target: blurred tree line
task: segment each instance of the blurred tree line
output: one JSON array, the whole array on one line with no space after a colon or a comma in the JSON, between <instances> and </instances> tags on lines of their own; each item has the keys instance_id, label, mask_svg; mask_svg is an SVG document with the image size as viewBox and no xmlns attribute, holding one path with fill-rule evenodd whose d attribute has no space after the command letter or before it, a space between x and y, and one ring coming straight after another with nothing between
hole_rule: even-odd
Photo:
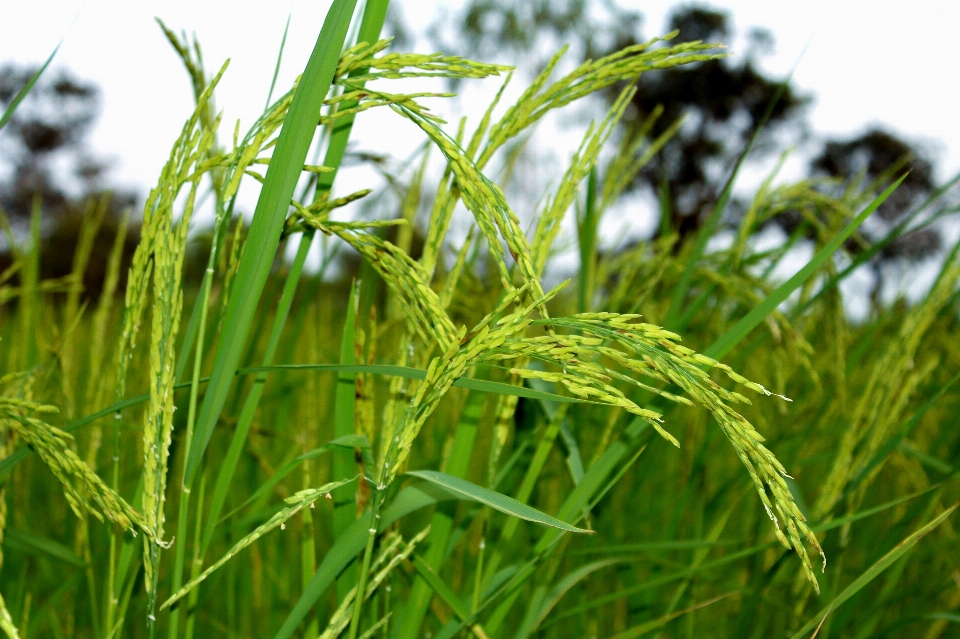
<instances>
[{"instance_id":1,"label":"blurred tree line","mask_svg":"<svg viewBox=\"0 0 960 639\"><path fill-rule=\"evenodd\" d=\"M699 229L720 195L730 171L785 80L768 76L760 66L760 59L774 50L774 37L767 31L755 28L747 34L745 55L644 73L638 81L638 90L622 125L635 131L658 106L664 109L649 135L653 139L684 117L684 125L657 156L638 174L634 187L652 194L664 205L659 233L677 232L683 241ZM541 66L559 45L566 44L583 59L595 59L625 47L645 42L642 13L610 0L470 0L462 11L444 13L428 31L435 47L448 52L505 60L532 59ZM909 176L876 213L882 222L873 226L877 238L936 190L935 167L928 150L888 130L874 127L847 139L813 140L806 116L813 100L788 82L779 96L750 156L754 160L781 153L789 144L820 142L820 150L808 161L808 176L851 179L859 175L867 184L889 172L910 170ZM729 12L699 4L678 4L668 17L667 31L679 32L673 42L699 41L731 43L736 33ZM921 259L938 253L941 236L932 228L904 235L886 247L877 260ZM790 232L798 225L797 216L781 215L774 222ZM403 36L405 29L402 13L393 13L393 30ZM613 87L605 96L611 103L622 87ZM730 208L734 221L738 212L735 201Z\"/></svg>"},{"instance_id":2,"label":"blurred tree line","mask_svg":"<svg viewBox=\"0 0 960 639\"><path fill-rule=\"evenodd\" d=\"M636 131L655 108L663 108L649 135L660 135L682 116L685 124L637 177L632 188L657 196L663 212L658 234L677 233L683 242L698 230L719 196L729 173L783 82L764 73L758 62L775 45L770 32L755 29L748 34L746 55L650 72L641 77L633 104L622 124L626 135ZM70 273L77 231L94 201L105 207L93 255L106 255L124 209L137 207L138 196L109 183L108 164L92 152L87 138L100 108L97 87L62 71L44 75L0 134L0 205L11 223L10 233L23 235L35 205L42 209L42 277L59 277ZM426 33L437 50L483 59L531 60L538 66L561 44L571 44L572 55L593 59L644 40L642 14L608 0L472 0L459 10L443 9ZM906 180L877 213L880 232L896 223L908 210L935 192L934 165L927 150L889 131L874 128L848 139L825 139L807 167L810 176L875 179L891 168L911 170ZM755 160L782 151L787 143L806 142L812 137L805 117L813 100L790 84L784 87L751 155ZM669 29L679 31L674 41L730 42L735 34L730 14L701 5L679 5L669 17ZM886 247L874 262L921 259L938 253L941 241L937 230L928 228L904 235ZM5 107L37 69L9 64L0 68L0 109ZM403 3L392 3L389 27L400 49L409 44L409 31L403 22ZM87 273L86 289L95 294L103 277L103 260L93 259ZM790 233L800 222L788 213L772 221ZM0 251L0 273L12 262L9 236ZM126 241L130 255L138 240L135 227ZM613 100L621 88L614 87L605 98ZM729 219L735 221L737 205L734 201Z\"/></svg>"},{"instance_id":3,"label":"blurred tree line","mask_svg":"<svg viewBox=\"0 0 960 639\"><path fill-rule=\"evenodd\" d=\"M11 225L5 230L0 253L0 273L13 263L14 244L23 242L28 233L32 211L36 207L41 216L41 277L45 279L71 274L76 240L86 216L101 219L92 250L94 255L106 256L114 241L123 211L137 205L137 194L111 184L108 179L109 163L94 153L89 144L88 136L99 112L100 94L96 86L73 76L68 70L44 73L0 133L0 205ZM0 67L0 112L4 109L35 74L38 67L7 64ZM84 286L89 291L99 291L106 269L105 259L93 259L86 270ZM127 233L125 254L130 258L139 239L134 227Z\"/></svg>"}]
</instances>

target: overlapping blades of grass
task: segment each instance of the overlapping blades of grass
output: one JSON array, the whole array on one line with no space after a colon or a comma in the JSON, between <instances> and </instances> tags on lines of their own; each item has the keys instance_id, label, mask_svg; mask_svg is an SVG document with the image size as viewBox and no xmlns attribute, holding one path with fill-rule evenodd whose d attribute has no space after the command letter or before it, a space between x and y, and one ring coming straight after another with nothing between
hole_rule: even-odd
<instances>
[{"instance_id":1,"label":"overlapping blades of grass","mask_svg":"<svg viewBox=\"0 0 960 639\"><path fill-rule=\"evenodd\" d=\"M274 260L289 206L319 120L321 106L332 84L340 53L357 0L335 0L328 13L283 125L260 195L238 269L232 295L227 304L221 340L217 347L211 381L200 410L194 444L188 454L185 479L188 486L192 483L224 404L240 360L259 300Z\"/></svg>"},{"instance_id":2,"label":"overlapping blades of grass","mask_svg":"<svg viewBox=\"0 0 960 639\"><path fill-rule=\"evenodd\" d=\"M814 256L803 268L781 285L759 305L752 310L705 351L704 355L719 360L726 356L732 349L797 289L813 276L853 233L886 199L900 184L906 178L905 174L888 187L867 206L842 230L821 249Z\"/></svg>"},{"instance_id":3,"label":"overlapping blades of grass","mask_svg":"<svg viewBox=\"0 0 960 639\"><path fill-rule=\"evenodd\" d=\"M934 519L904 539L876 562L849 585L817 614L792 635L791 639L801 639L821 623L827 614L836 609L858 592L899 559L909 552L922 538L931 532L951 516L960 503L951 506Z\"/></svg>"}]
</instances>

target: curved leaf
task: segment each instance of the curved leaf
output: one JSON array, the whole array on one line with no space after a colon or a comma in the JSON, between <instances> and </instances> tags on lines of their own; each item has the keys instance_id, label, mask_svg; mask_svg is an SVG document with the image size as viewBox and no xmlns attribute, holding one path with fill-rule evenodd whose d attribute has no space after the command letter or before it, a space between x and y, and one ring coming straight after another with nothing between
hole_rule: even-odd
<instances>
[{"instance_id":1,"label":"curved leaf","mask_svg":"<svg viewBox=\"0 0 960 639\"><path fill-rule=\"evenodd\" d=\"M221 341L217 347L211 380L198 417L195 437L187 454L184 482L187 487L191 485L226 400L245 347L262 292L274 262L288 209L317 126L322 104L330 88L357 0L335 0L327 14L316 44L299 83L284 122L264 181L224 315Z\"/></svg>"},{"instance_id":2,"label":"curved leaf","mask_svg":"<svg viewBox=\"0 0 960 639\"><path fill-rule=\"evenodd\" d=\"M960 501L946 510L933 520L903 540L875 563L848 586L833 600L793 635L790 639L801 639L821 622L825 615L836 608L849 599L900 558L916 545L920 539L932 531L942 523L960 506Z\"/></svg>"},{"instance_id":3,"label":"curved leaf","mask_svg":"<svg viewBox=\"0 0 960 639\"><path fill-rule=\"evenodd\" d=\"M481 503L499 511L517 518L552 527L569 532L584 533L593 532L584 529L580 529L548 515L517 500L497 492L481 487L466 480L436 471L424 470L420 471L410 471L405 474L418 477L471 500Z\"/></svg>"}]
</instances>

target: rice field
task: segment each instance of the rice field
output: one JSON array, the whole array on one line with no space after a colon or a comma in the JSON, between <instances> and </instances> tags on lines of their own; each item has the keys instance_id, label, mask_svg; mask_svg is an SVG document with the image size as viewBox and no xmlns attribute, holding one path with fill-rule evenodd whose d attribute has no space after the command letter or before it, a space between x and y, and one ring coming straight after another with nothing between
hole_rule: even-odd
<instances>
[{"instance_id":1,"label":"rice field","mask_svg":"<svg viewBox=\"0 0 960 639\"><path fill-rule=\"evenodd\" d=\"M246 132L222 122L212 103L218 81L229 68L205 69L198 50L161 24L193 83L196 105L142 209L125 218L110 255L92 254L105 207L90 205L75 251L73 276L53 282L39 278L42 206L35 207L31 236L19 241L4 223L16 260L0 278L0 626L8 637L524 638L745 637L960 637L960 554L951 517L960 500L958 250L951 248L930 291L916 303L875 304L865 322L851 321L838 285L896 238L951 213L933 196L878 242L866 242L858 229L904 179L896 170L873 183L853 179L834 197L816 181L759 186L727 249L706 251L726 211L739 163L706 222L690 242L668 234L612 252L600 247L599 224L675 129L651 140L645 125L624 138L617 129L642 73L723 56L714 43L674 43L673 33L560 73L561 51L513 104L501 104L502 89L480 122L444 123L423 104L432 94L391 93L398 78L512 79L511 68L449 56L404 53L380 38L387 0L334 0L304 72ZM592 124L527 228L490 171L547 114L611 87L622 92L605 117ZM371 109L420 127L424 149L394 180L404 193L400 209L372 206L375 217L348 219L341 209L374 193L369 189L333 197L356 115ZM209 191L216 213L204 271L195 279L184 274L195 209ZM339 282L304 269L310 248L321 241L362 259L356 275ZM785 245L759 252L752 241L765 223L789 211L803 221ZM550 288L544 274L564 242L574 242L580 266L573 278ZM770 275L800 241L814 246L810 260L785 282ZM234 208L240 184L260 182L259 200L249 225ZM94 259L107 263L104 291L90 296L79 284ZM126 224L141 223L141 240L128 269L121 261ZM458 215L473 225L465 242L453 242L449 231ZM428 152L444 157L443 175L429 175ZM323 163L307 159L317 137ZM564 236L563 220L574 221L575 237Z\"/></svg>"}]
</instances>

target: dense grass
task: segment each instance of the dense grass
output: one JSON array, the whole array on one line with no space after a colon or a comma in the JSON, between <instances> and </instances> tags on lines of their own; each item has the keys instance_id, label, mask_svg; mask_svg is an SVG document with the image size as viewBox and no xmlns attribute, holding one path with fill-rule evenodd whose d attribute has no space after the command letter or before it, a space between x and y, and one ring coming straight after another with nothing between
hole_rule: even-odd
<instances>
[{"instance_id":1,"label":"dense grass","mask_svg":"<svg viewBox=\"0 0 960 639\"><path fill-rule=\"evenodd\" d=\"M272 104L247 134L225 142L210 101L221 73L211 76L188 44L166 31L188 70L198 103L143 211L142 240L122 291L117 291L122 240L110 256L89 255L104 209L91 205L68 280L39 282L40 205L13 269L0 278L2 554L0 624L10 637L422 637L809 637L960 637L960 569L951 519L958 495L957 366L960 360L956 289L960 260L953 249L931 291L916 304L875 305L866 322L851 323L836 285L891 239L937 214L937 200L925 203L880 243L868 247L857 228L899 183L894 172L874 185L853 181L838 199L811 182L759 188L728 249L707 253L730 191L695 241L668 236L617 251L600 251L596 229L636 173L663 142L635 130L601 161L633 92L629 82L650 68L692 63L717 55L711 44L662 42L585 64L563 77L550 65L514 106L494 103L484 120L451 130L420 104L421 96L388 93L393 78L430 75L468 79L506 74L503 67L445 57L388 53L386 42L343 49L346 41L377 42L387 4L370 0L348 36L355 1L335 1L301 81ZM344 223L337 209L368 194L330 195L357 111L371 109L416 123L449 168L431 181L419 158L393 179L403 192L399 216L380 206L377 219ZM502 192L484 173L549 111L618 85L624 90L604 120L594 124L526 234ZM304 261L318 231L364 258L353 286L304 273ZM209 187L218 215L202 281L182 276L193 205ZM570 285L544 292L542 281L567 215L575 216L581 269ZM798 212L802 223L786 246L757 253L751 240L772 216ZM813 242L814 258L791 280L775 283L769 275L797 241ZM241 179L264 183L251 227L233 212ZM77 284L90 259L108 261L104 295L89 300ZM476 222L467 241L455 247L446 235L461 202ZM315 128L326 154L322 166L304 165ZM292 241L298 245L292 264L277 259ZM423 229L423 248L414 253L414 225Z\"/></svg>"}]
</instances>

